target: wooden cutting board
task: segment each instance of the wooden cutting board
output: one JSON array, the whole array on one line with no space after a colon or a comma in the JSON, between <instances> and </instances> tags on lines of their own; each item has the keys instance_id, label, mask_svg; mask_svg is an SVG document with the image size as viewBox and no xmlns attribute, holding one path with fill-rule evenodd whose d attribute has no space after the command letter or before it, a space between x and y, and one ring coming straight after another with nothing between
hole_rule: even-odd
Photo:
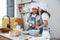
<instances>
[{"instance_id":1,"label":"wooden cutting board","mask_svg":"<svg viewBox=\"0 0 60 40\"><path fill-rule=\"evenodd\" d=\"M12 30L13 29L6 28L0 28L0 33L10 33L8 32Z\"/></svg>"},{"instance_id":2,"label":"wooden cutting board","mask_svg":"<svg viewBox=\"0 0 60 40\"><path fill-rule=\"evenodd\" d=\"M5 37L1 35L0 36L0 40L12 40L12 39Z\"/></svg>"}]
</instances>

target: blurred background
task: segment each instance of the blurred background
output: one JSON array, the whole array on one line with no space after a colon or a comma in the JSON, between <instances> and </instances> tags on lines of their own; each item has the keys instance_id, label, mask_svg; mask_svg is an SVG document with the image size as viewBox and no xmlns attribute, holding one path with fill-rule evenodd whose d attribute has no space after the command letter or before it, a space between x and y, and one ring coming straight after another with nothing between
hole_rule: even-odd
<instances>
[{"instance_id":1,"label":"blurred background","mask_svg":"<svg viewBox=\"0 0 60 40\"><path fill-rule=\"evenodd\" d=\"M24 22L23 25L24 24L24 30L26 30L28 27L25 25L25 18L26 18L26 15L27 13L30 12L30 6L29 5L30 5L30 2L31 0L0 0L0 28L2 26L2 19L4 15L9 15L10 17L13 17L13 18L21 18L22 17ZM60 38L60 0L33 0L33 1L36 1L38 3L42 2L42 3L46 3L47 4L47 7L48 9L47 10L48 10L48 12L50 12L51 16L50 20L49 20L49 25L48 26L50 27L51 36L52 38ZM19 5L22 4L22 10L24 10L21 12L18 10L18 7L20 7ZM29 3L25 3L25 2L29 2ZM25 3L25 4L24 3ZM23 14L24 13L24 14Z\"/></svg>"}]
</instances>

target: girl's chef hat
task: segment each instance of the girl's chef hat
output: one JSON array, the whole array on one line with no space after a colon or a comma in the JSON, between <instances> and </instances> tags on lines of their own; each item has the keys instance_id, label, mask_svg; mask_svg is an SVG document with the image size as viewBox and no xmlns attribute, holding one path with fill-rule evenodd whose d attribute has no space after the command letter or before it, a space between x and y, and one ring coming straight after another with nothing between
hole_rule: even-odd
<instances>
[{"instance_id":1,"label":"girl's chef hat","mask_svg":"<svg viewBox=\"0 0 60 40\"><path fill-rule=\"evenodd\" d=\"M36 3L31 3L30 6L30 11L32 11L32 8L37 8L38 10L38 4Z\"/></svg>"},{"instance_id":2,"label":"girl's chef hat","mask_svg":"<svg viewBox=\"0 0 60 40\"><path fill-rule=\"evenodd\" d=\"M39 8L40 8L46 11L47 9L48 11L47 4L45 3L39 3Z\"/></svg>"}]
</instances>

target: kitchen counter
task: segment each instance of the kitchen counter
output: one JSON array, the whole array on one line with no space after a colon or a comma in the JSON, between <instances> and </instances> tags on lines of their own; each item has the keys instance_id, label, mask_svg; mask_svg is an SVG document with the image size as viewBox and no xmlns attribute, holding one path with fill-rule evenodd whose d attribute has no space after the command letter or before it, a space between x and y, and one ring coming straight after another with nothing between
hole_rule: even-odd
<instances>
[{"instance_id":1,"label":"kitchen counter","mask_svg":"<svg viewBox=\"0 0 60 40\"><path fill-rule=\"evenodd\" d=\"M21 36L15 37L11 36L10 33L0 33L0 35L1 35L7 38L14 40L26 40L24 39L29 40L51 40L46 38L45 37L39 36L35 36L27 35L22 33ZM39 33L39 35L40 35L40 34Z\"/></svg>"},{"instance_id":2,"label":"kitchen counter","mask_svg":"<svg viewBox=\"0 0 60 40\"><path fill-rule=\"evenodd\" d=\"M33 36L28 35L24 35L17 37L13 37L8 34L10 33L3 33L5 34L1 33L0 34L1 35L5 37L9 38L13 40L24 40L29 37L31 38L27 40L31 40L32 38L32 40L37 39ZM43 38L44 37L40 37L38 38L42 40Z\"/></svg>"}]
</instances>

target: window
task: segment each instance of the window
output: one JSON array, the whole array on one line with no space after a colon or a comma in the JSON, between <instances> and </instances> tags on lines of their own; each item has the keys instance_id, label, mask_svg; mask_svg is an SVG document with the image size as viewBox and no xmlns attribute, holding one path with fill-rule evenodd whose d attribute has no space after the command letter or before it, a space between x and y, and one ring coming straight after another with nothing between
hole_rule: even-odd
<instances>
[{"instance_id":1,"label":"window","mask_svg":"<svg viewBox=\"0 0 60 40\"><path fill-rule=\"evenodd\" d=\"M0 0L0 27L2 24L2 20L3 16L7 15L7 0Z\"/></svg>"}]
</instances>

